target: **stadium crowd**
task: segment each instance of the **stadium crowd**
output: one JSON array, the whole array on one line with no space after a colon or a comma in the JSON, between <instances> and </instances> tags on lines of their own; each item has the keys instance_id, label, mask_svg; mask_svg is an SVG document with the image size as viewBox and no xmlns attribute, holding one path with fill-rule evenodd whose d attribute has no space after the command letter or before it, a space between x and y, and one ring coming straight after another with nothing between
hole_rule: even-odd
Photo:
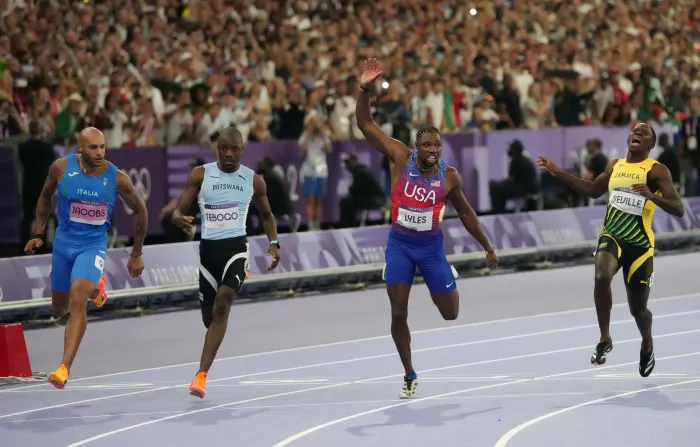
<instances>
[{"instance_id":1,"label":"stadium crowd","mask_svg":"<svg viewBox=\"0 0 700 447\"><path fill-rule=\"evenodd\" d=\"M699 86L700 38L699 13L691 1L503 0L446 1L254 0L156 0L149 2L122 0L47 1L7 0L0 33L0 122L5 137L27 132L31 121L47 140L71 143L82 126L93 125L105 130L109 147L208 142L217 129L233 123L243 131L248 141L300 138L308 117L317 115L332 139L362 138L353 123L355 79L360 62L369 55L381 59L385 77L375 113L388 132L406 142L414 127L428 122L447 132L481 131L510 128L536 128L601 123L611 125L650 120L683 120L692 96Z\"/></svg>"}]
</instances>

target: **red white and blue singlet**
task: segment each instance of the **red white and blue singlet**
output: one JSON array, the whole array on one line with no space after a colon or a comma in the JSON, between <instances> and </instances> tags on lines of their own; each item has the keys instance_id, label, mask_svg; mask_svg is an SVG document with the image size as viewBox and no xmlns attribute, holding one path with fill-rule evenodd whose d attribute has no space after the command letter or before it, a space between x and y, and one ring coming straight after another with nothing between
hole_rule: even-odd
<instances>
[{"instance_id":1,"label":"red white and blue singlet","mask_svg":"<svg viewBox=\"0 0 700 447\"><path fill-rule=\"evenodd\" d=\"M419 269L431 293L443 293L455 289L456 272L448 263L443 248L443 236L440 226L440 217L445 204L447 163L439 159L437 173L431 177L425 177L416 164L417 150L412 150L403 173L391 193L392 206L391 211L392 223L388 238L385 256L386 264L384 278L387 284L398 283L413 283L416 267Z\"/></svg>"}]
</instances>

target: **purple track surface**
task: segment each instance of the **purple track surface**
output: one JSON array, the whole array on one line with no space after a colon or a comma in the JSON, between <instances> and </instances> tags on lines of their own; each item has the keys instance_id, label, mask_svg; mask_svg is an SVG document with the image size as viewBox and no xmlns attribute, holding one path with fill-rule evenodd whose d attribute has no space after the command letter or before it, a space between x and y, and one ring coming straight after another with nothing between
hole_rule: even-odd
<instances>
[{"instance_id":1,"label":"purple track surface","mask_svg":"<svg viewBox=\"0 0 700 447\"><path fill-rule=\"evenodd\" d=\"M383 289L233 307L227 336L209 378L206 397L201 400L188 395L188 386L196 370L204 333L197 311L94 323L90 324L66 390L58 391L46 383L0 388L0 445L11 447L51 446L234 445L238 447L327 446L396 446L439 445L443 447L586 447L593 442L599 447L698 445L696 423L700 416L700 304L699 254L658 258L650 308L653 312L657 367L649 379L638 376L640 337L626 306L621 274L615 280L612 334L615 345L606 366L594 367L588 361L599 336L592 301L592 266L460 280L461 316L456 322L442 322L423 285L415 286L408 315L413 333L414 364L420 377L417 395L413 400L398 400L402 371L389 331L389 307ZM63 328L26 332L34 370L51 371L60 357Z\"/></svg>"}]
</instances>

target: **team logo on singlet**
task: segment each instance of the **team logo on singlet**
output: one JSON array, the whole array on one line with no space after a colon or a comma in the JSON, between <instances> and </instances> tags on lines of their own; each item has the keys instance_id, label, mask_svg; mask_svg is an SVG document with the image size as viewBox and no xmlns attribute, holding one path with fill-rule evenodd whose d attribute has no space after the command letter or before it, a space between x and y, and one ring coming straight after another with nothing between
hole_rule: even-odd
<instances>
[{"instance_id":1,"label":"team logo on singlet","mask_svg":"<svg viewBox=\"0 0 700 447\"><path fill-rule=\"evenodd\" d=\"M232 204L210 205L211 204L204 205L205 211L204 215L207 228L212 229L233 229L237 227L239 220L239 210L237 202Z\"/></svg>"},{"instance_id":2,"label":"team logo on singlet","mask_svg":"<svg viewBox=\"0 0 700 447\"><path fill-rule=\"evenodd\" d=\"M80 223L99 226L105 224L107 215L108 204L104 202L91 201L78 199L72 199L70 209L70 221Z\"/></svg>"},{"instance_id":3,"label":"team logo on singlet","mask_svg":"<svg viewBox=\"0 0 700 447\"><path fill-rule=\"evenodd\" d=\"M610 193L609 204L613 207L625 213L633 215L642 216L646 199L628 188L617 188Z\"/></svg>"}]
</instances>

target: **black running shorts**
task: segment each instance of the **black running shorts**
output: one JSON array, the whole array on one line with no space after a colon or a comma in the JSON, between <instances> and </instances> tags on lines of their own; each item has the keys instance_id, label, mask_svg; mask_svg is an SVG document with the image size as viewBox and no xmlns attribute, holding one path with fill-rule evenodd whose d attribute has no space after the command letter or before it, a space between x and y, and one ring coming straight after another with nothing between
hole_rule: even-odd
<instances>
[{"instance_id":1,"label":"black running shorts","mask_svg":"<svg viewBox=\"0 0 700 447\"><path fill-rule=\"evenodd\" d=\"M651 288L654 277L654 271L653 260L654 248L646 248L637 246L621 241L604 232L600 237L598 243L597 251L611 253L618 260L618 271L621 266L623 270L625 285L631 288Z\"/></svg>"},{"instance_id":2,"label":"black running shorts","mask_svg":"<svg viewBox=\"0 0 700 447\"><path fill-rule=\"evenodd\" d=\"M202 308L212 308L218 286L225 285L231 287L237 294L246 278L248 269L249 245L245 236L235 238L216 240L201 240L199 248L200 253L199 282L199 300Z\"/></svg>"}]
</instances>

